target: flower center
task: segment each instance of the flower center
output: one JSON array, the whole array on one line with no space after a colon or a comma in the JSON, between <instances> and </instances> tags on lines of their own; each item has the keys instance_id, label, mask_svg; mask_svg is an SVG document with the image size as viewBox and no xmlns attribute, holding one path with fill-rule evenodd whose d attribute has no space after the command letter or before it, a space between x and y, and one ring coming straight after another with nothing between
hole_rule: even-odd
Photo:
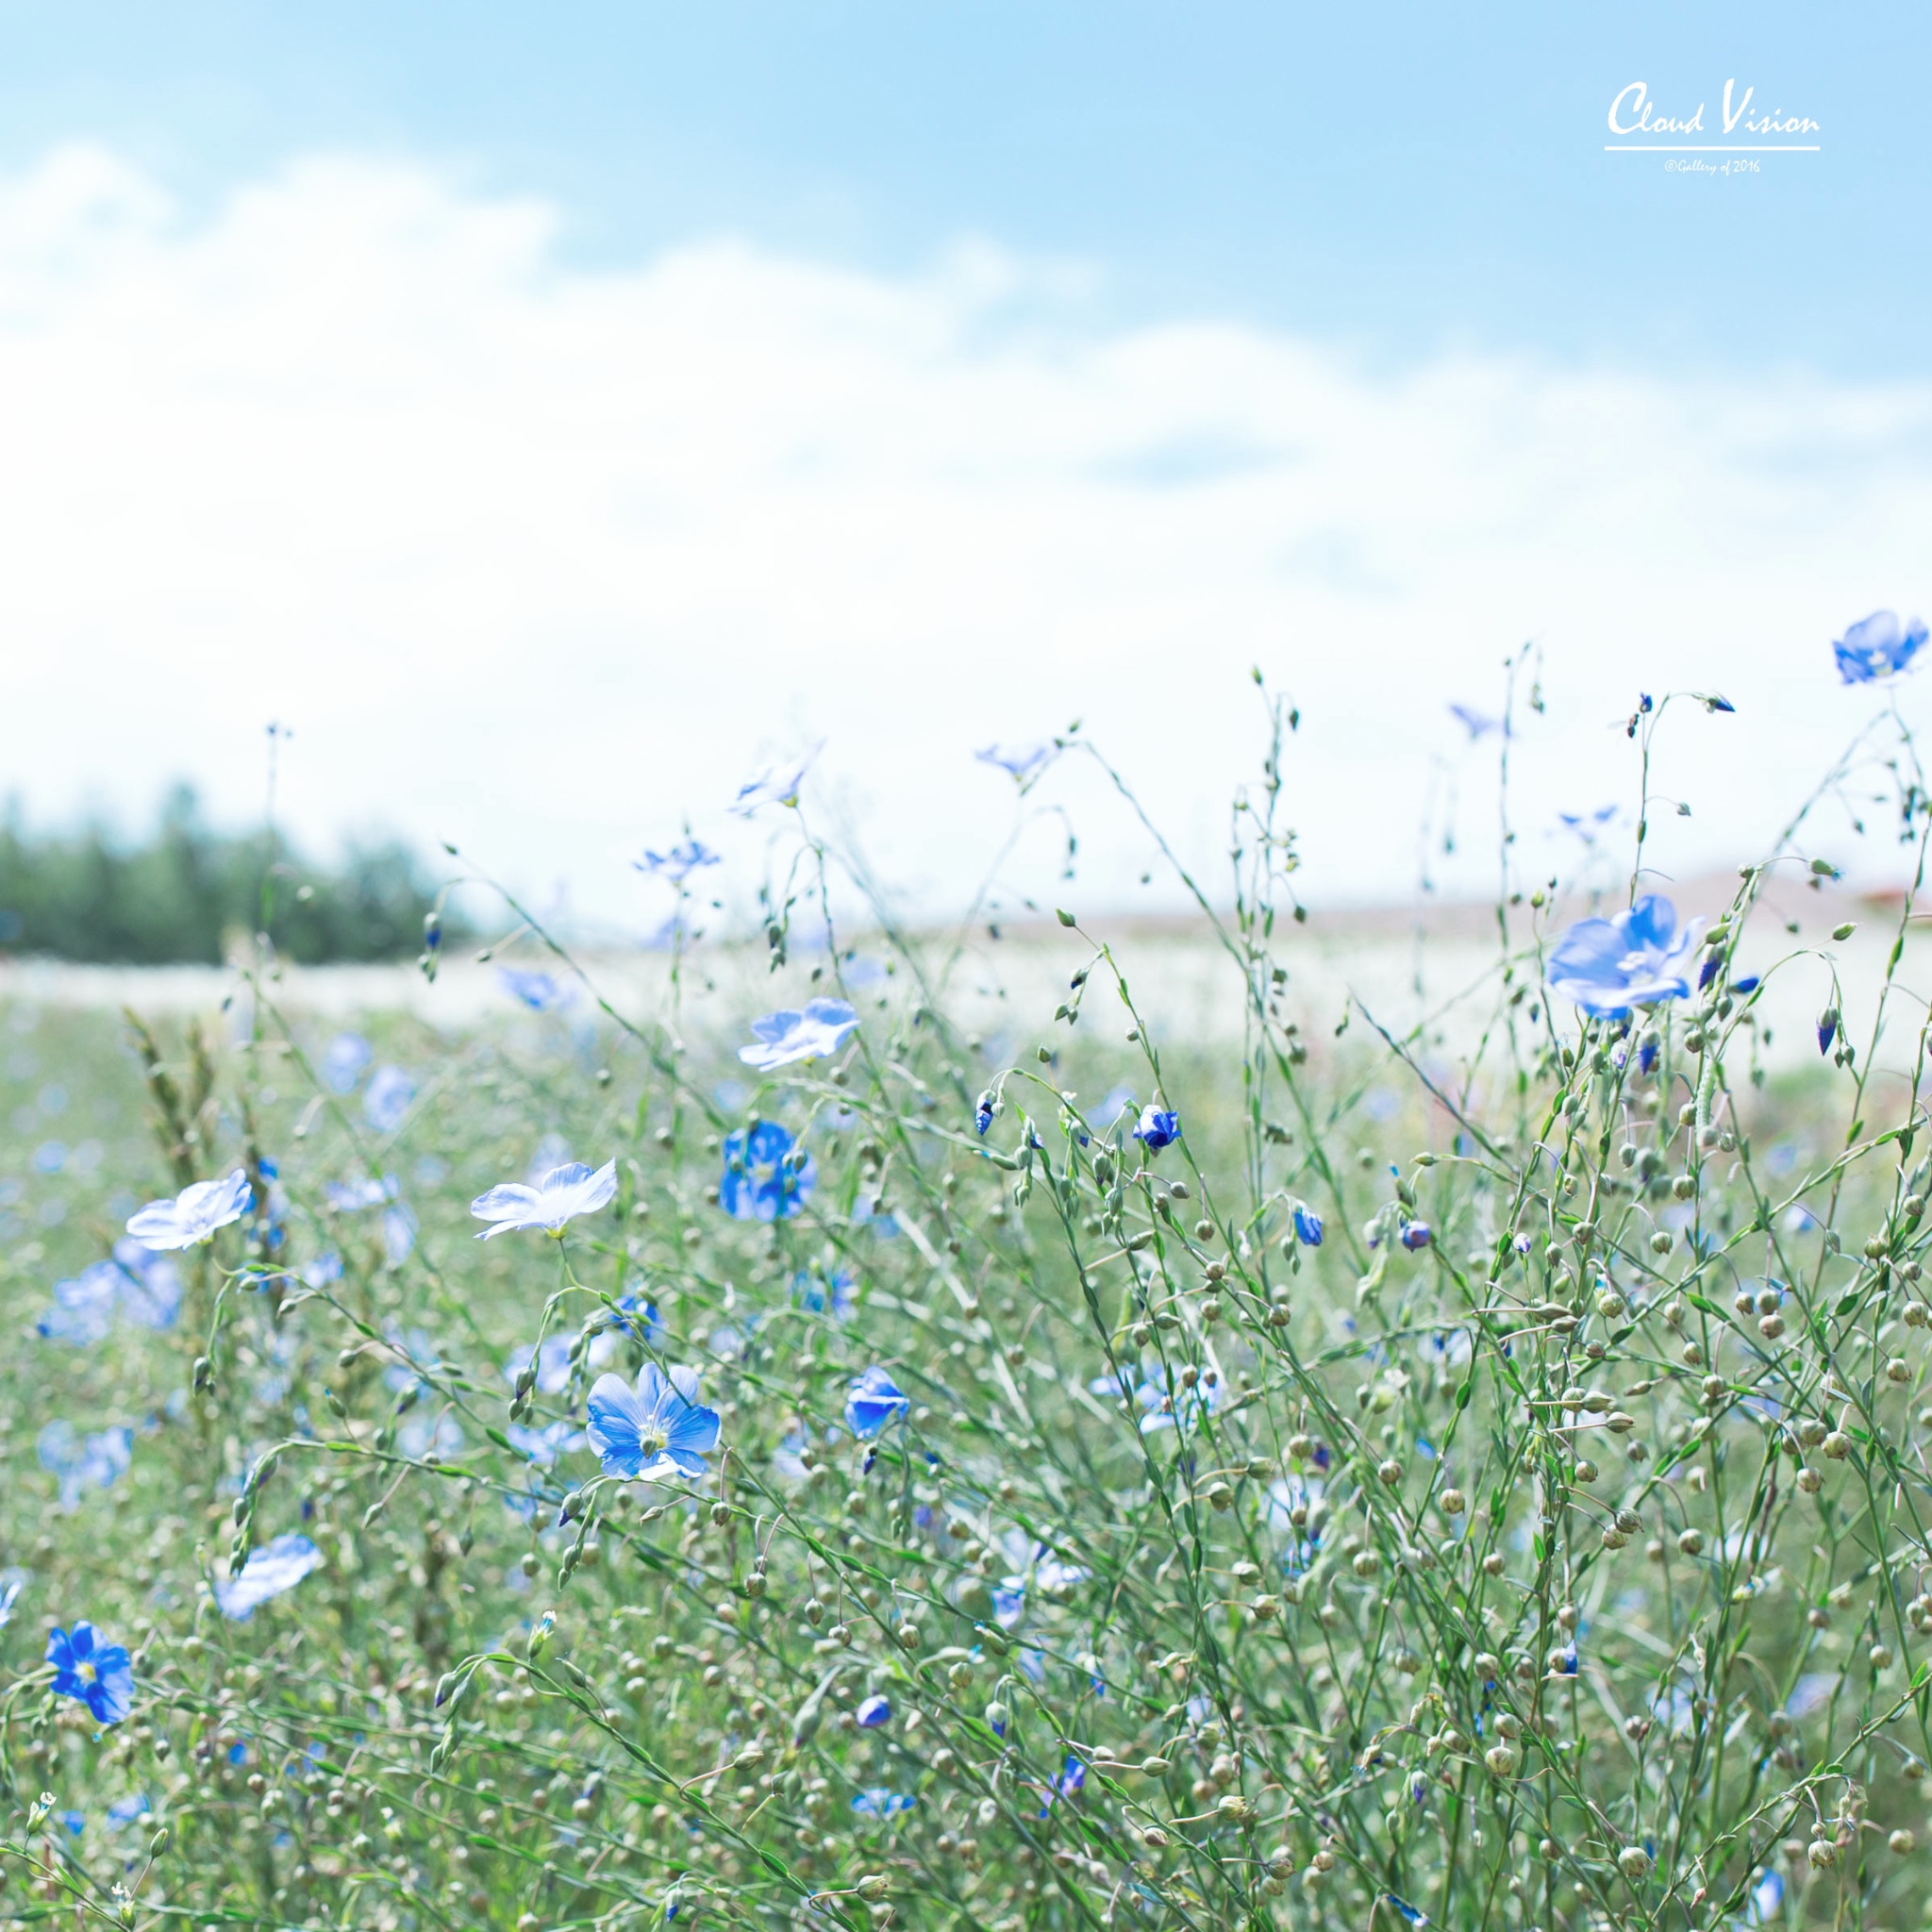
<instances>
[{"instance_id":1,"label":"flower center","mask_svg":"<svg viewBox=\"0 0 1932 1932\"><path fill-rule=\"evenodd\" d=\"M640 1445L644 1457L656 1457L664 1451L668 1443L668 1432L661 1423L646 1423L640 1430Z\"/></svg>"},{"instance_id":2,"label":"flower center","mask_svg":"<svg viewBox=\"0 0 1932 1932\"><path fill-rule=\"evenodd\" d=\"M82 1660L76 1666L76 1674L83 1683L91 1684L97 1681L98 1675L96 1668L92 1662Z\"/></svg>"}]
</instances>

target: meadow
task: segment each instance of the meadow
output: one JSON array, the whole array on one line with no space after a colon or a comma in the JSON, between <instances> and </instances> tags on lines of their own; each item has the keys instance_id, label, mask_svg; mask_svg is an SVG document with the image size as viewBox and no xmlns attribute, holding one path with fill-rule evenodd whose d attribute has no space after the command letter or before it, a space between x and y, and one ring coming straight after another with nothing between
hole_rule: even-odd
<instances>
[{"instance_id":1,"label":"meadow","mask_svg":"<svg viewBox=\"0 0 1932 1932\"><path fill-rule=\"evenodd\" d=\"M14 1001L0 1011L0 1291L12 1341L1 1369L0 1919L131 1925L603 1928L693 1923L861 1928L1911 1925L1932 1907L1924 1773L1932 1755L1926 1377L1924 1028L1907 896L1855 985L1827 934L1770 914L1774 889L1831 875L1806 811L1701 927L1632 889L1590 910L1512 886L1455 1028L1308 1010L1284 790L1295 721L1271 700L1257 774L1231 815L1231 872L1197 890L1238 1024L1228 1040L1170 1037L1136 993L1136 959L1070 899L1035 947L1058 991L1010 1002L995 1033L968 990L1006 969L984 923L929 935L863 915L791 778L747 801L788 830L753 947L680 950L653 1010L628 1008L512 901L489 949L501 1000L487 1017L306 1013L258 944L215 1010L147 1021ZM1908 864L1932 826L1907 735L1890 709L1840 770L1890 774ZM1682 699L1632 715L1639 748L1703 722ZM1796 986L1802 1053L1772 1051L1765 1003ZM690 844L662 864L690 891L708 856Z\"/></svg>"}]
</instances>

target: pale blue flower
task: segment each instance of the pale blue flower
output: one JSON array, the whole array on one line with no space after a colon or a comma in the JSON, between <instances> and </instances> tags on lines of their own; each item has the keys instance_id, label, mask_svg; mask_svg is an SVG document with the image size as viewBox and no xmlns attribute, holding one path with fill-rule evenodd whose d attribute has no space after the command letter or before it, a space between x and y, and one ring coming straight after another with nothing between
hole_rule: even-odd
<instances>
[{"instance_id":1,"label":"pale blue flower","mask_svg":"<svg viewBox=\"0 0 1932 1932\"><path fill-rule=\"evenodd\" d=\"M13 1609L24 1587L24 1577L16 1575L8 1581L0 1591L0 1627L5 1627L10 1621Z\"/></svg>"},{"instance_id":2,"label":"pale blue flower","mask_svg":"<svg viewBox=\"0 0 1932 1932\"><path fill-rule=\"evenodd\" d=\"M346 1031L335 1036L324 1055L323 1071L327 1083L338 1094L347 1094L353 1090L373 1058L373 1049L369 1041L358 1033Z\"/></svg>"},{"instance_id":3,"label":"pale blue flower","mask_svg":"<svg viewBox=\"0 0 1932 1932\"><path fill-rule=\"evenodd\" d=\"M721 856L693 838L689 837L663 853L647 849L641 859L634 862L638 869L649 874L663 877L674 884L681 884L696 870L721 863Z\"/></svg>"},{"instance_id":4,"label":"pale blue flower","mask_svg":"<svg viewBox=\"0 0 1932 1932\"><path fill-rule=\"evenodd\" d=\"M884 1368L873 1364L852 1382L844 1412L848 1427L861 1440L870 1439L909 1411L909 1399L899 1390Z\"/></svg>"},{"instance_id":5,"label":"pale blue flower","mask_svg":"<svg viewBox=\"0 0 1932 1932\"><path fill-rule=\"evenodd\" d=\"M340 1212L354 1212L397 1199L400 1193L400 1182L395 1174L387 1174L379 1178L365 1174L325 1184L325 1200L329 1209Z\"/></svg>"},{"instance_id":6,"label":"pale blue flower","mask_svg":"<svg viewBox=\"0 0 1932 1932\"><path fill-rule=\"evenodd\" d=\"M386 1263L391 1269L400 1267L413 1250L418 1224L413 1211L406 1204L397 1203L385 1209L380 1221Z\"/></svg>"},{"instance_id":7,"label":"pale blue flower","mask_svg":"<svg viewBox=\"0 0 1932 1932\"><path fill-rule=\"evenodd\" d=\"M1766 1869L1748 1896L1746 1909L1746 1924L1752 1925L1760 1925L1768 1923L1780 1912L1784 1897L1784 1880L1774 1869Z\"/></svg>"},{"instance_id":8,"label":"pale blue flower","mask_svg":"<svg viewBox=\"0 0 1932 1932\"><path fill-rule=\"evenodd\" d=\"M729 809L739 815L749 816L764 805L774 803L795 808L804 777L823 747L822 741L800 758L767 765L742 785Z\"/></svg>"},{"instance_id":9,"label":"pale blue flower","mask_svg":"<svg viewBox=\"0 0 1932 1932\"><path fill-rule=\"evenodd\" d=\"M856 1794L852 1801L852 1809L862 1814L885 1819L912 1810L918 1803L914 1795L894 1792L886 1788L868 1788Z\"/></svg>"},{"instance_id":10,"label":"pale blue flower","mask_svg":"<svg viewBox=\"0 0 1932 1932\"><path fill-rule=\"evenodd\" d=\"M1600 834L1616 818L1619 808L1615 804L1608 804L1590 812L1578 813L1559 812L1558 817L1563 825L1577 837L1586 848L1593 848Z\"/></svg>"},{"instance_id":11,"label":"pale blue flower","mask_svg":"<svg viewBox=\"0 0 1932 1932\"><path fill-rule=\"evenodd\" d=\"M736 1219L769 1223L796 1216L816 1187L816 1165L809 1157L797 1160L793 1136L777 1122L764 1121L751 1130L740 1129L725 1138L722 1151L724 1166L719 1188L720 1206Z\"/></svg>"},{"instance_id":12,"label":"pale blue flower","mask_svg":"<svg viewBox=\"0 0 1932 1932\"><path fill-rule=\"evenodd\" d=\"M1929 634L1924 621L1916 618L1903 625L1895 612L1882 608L1848 627L1844 637L1832 645L1841 681L1847 684L1870 682L1904 672L1924 644Z\"/></svg>"},{"instance_id":13,"label":"pale blue flower","mask_svg":"<svg viewBox=\"0 0 1932 1932\"><path fill-rule=\"evenodd\" d=\"M215 1600L224 1616L234 1622L247 1622L261 1604L293 1588L324 1561L319 1548L308 1538L299 1534L284 1534L251 1551L238 1576L213 1581Z\"/></svg>"},{"instance_id":14,"label":"pale blue flower","mask_svg":"<svg viewBox=\"0 0 1932 1932\"><path fill-rule=\"evenodd\" d=\"M865 1699L858 1706L854 1715L858 1727L870 1729L881 1727L890 1722L892 1714L890 1701L882 1695L875 1694Z\"/></svg>"},{"instance_id":15,"label":"pale blue flower","mask_svg":"<svg viewBox=\"0 0 1932 1932\"><path fill-rule=\"evenodd\" d=\"M126 1222L127 1232L152 1251L183 1250L209 1241L217 1230L240 1219L250 1208L254 1197L244 1171L238 1169L225 1179L193 1182L173 1200L155 1200L140 1209Z\"/></svg>"},{"instance_id":16,"label":"pale blue flower","mask_svg":"<svg viewBox=\"0 0 1932 1932\"><path fill-rule=\"evenodd\" d=\"M122 1276L117 1288L120 1310L129 1321L159 1332L171 1328L177 1318L182 1292L179 1271L174 1260L125 1235L113 1247L113 1260Z\"/></svg>"},{"instance_id":17,"label":"pale blue flower","mask_svg":"<svg viewBox=\"0 0 1932 1932\"><path fill-rule=\"evenodd\" d=\"M393 1133L403 1121L416 1094L416 1083L405 1070L395 1065L383 1065L373 1074L364 1095L364 1115L370 1125L383 1134Z\"/></svg>"},{"instance_id":18,"label":"pale blue flower","mask_svg":"<svg viewBox=\"0 0 1932 1932\"><path fill-rule=\"evenodd\" d=\"M80 1346L93 1346L108 1334L124 1277L114 1262L102 1260L90 1265L78 1276L56 1284L53 1304L38 1317L37 1331L43 1337Z\"/></svg>"},{"instance_id":19,"label":"pale blue flower","mask_svg":"<svg viewBox=\"0 0 1932 1932\"><path fill-rule=\"evenodd\" d=\"M132 1430L123 1424L83 1437L69 1421L56 1420L46 1424L36 1439L39 1460L58 1480L62 1507L71 1510L76 1507L84 1491L90 1486L106 1491L127 1470L131 1460Z\"/></svg>"},{"instance_id":20,"label":"pale blue flower","mask_svg":"<svg viewBox=\"0 0 1932 1932\"><path fill-rule=\"evenodd\" d=\"M588 1445L600 1456L605 1474L652 1481L674 1474L694 1478L705 1474L705 1457L718 1443L721 1421L715 1411L699 1404L700 1381L696 1369L675 1366L667 1374L648 1361L640 1372L635 1391L616 1374L605 1374L593 1385L589 1401Z\"/></svg>"},{"instance_id":21,"label":"pale blue flower","mask_svg":"<svg viewBox=\"0 0 1932 1932\"><path fill-rule=\"evenodd\" d=\"M850 1320L857 1307L856 1279L848 1269L837 1269L827 1276L821 1272L800 1271L794 1274L792 1286L794 1301L810 1312L828 1314L836 1321L842 1323Z\"/></svg>"},{"instance_id":22,"label":"pale blue flower","mask_svg":"<svg viewBox=\"0 0 1932 1932\"><path fill-rule=\"evenodd\" d=\"M132 1707L133 1679L130 1656L124 1646L103 1643L92 1624L80 1620L70 1632L58 1626L49 1633L44 1659L56 1666L53 1692L85 1703L99 1724L111 1725L125 1719Z\"/></svg>"},{"instance_id":23,"label":"pale blue flower","mask_svg":"<svg viewBox=\"0 0 1932 1932\"><path fill-rule=\"evenodd\" d=\"M539 1229L559 1238L571 1219L601 1210L614 1198L617 1188L614 1158L594 1172L581 1161L556 1168L535 1188L518 1183L500 1184L474 1200L470 1208L474 1216L497 1224L476 1238L484 1240L516 1229Z\"/></svg>"},{"instance_id":24,"label":"pale blue flower","mask_svg":"<svg viewBox=\"0 0 1932 1932\"><path fill-rule=\"evenodd\" d=\"M1591 918L1572 925L1550 955L1548 976L1552 995L1566 999L1595 1018L1626 1018L1635 1008L1690 995L1690 964L1701 936L1703 922L1695 919L1679 927L1672 902L1659 895L1647 895L1613 919Z\"/></svg>"},{"instance_id":25,"label":"pale blue flower","mask_svg":"<svg viewBox=\"0 0 1932 1932\"><path fill-rule=\"evenodd\" d=\"M136 1792L108 1806L106 1816L111 1824L121 1825L136 1823L151 1815L151 1804L146 1794Z\"/></svg>"},{"instance_id":26,"label":"pale blue flower","mask_svg":"<svg viewBox=\"0 0 1932 1932\"><path fill-rule=\"evenodd\" d=\"M802 1010L781 1009L751 1021L751 1029L758 1038L757 1043L738 1049L741 1062L766 1073L788 1064L827 1057L836 1052L860 1023L855 1009L848 1002L814 997Z\"/></svg>"},{"instance_id":27,"label":"pale blue flower","mask_svg":"<svg viewBox=\"0 0 1932 1932\"><path fill-rule=\"evenodd\" d=\"M512 1351L505 1365L504 1376L512 1386L535 1359L538 1371L534 1386L539 1391L547 1394L557 1394L564 1390L570 1379L572 1341L566 1335L548 1336L535 1355L529 1345L522 1345Z\"/></svg>"},{"instance_id":28,"label":"pale blue flower","mask_svg":"<svg viewBox=\"0 0 1932 1932\"><path fill-rule=\"evenodd\" d=\"M993 744L974 753L975 759L1003 769L1024 789L1041 772L1053 754L1048 746L1037 743L1028 746L1011 747Z\"/></svg>"},{"instance_id":29,"label":"pale blue flower","mask_svg":"<svg viewBox=\"0 0 1932 1932\"><path fill-rule=\"evenodd\" d=\"M1468 732L1473 743L1492 733L1501 733L1506 736L1511 735L1506 723L1502 720L1459 703L1451 703L1447 708Z\"/></svg>"},{"instance_id":30,"label":"pale blue flower","mask_svg":"<svg viewBox=\"0 0 1932 1932\"><path fill-rule=\"evenodd\" d=\"M559 1455L574 1453L586 1445L586 1436L567 1421L558 1420L536 1429L511 1423L505 1431L513 1448L534 1465L546 1468L554 1465Z\"/></svg>"},{"instance_id":31,"label":"pale blue flower","mask_svg":"<svg viewBox=\"0 0 1932 1932\"><path fill-rule=\"evenodd\" d=\"M547 972L517 969L506 966L499 969L499 978L506 991L522 1004L533 1010L550 1010L568 1007L575 997L575 988L568 984L561 984Z\"/></svg>"}]
</instances>

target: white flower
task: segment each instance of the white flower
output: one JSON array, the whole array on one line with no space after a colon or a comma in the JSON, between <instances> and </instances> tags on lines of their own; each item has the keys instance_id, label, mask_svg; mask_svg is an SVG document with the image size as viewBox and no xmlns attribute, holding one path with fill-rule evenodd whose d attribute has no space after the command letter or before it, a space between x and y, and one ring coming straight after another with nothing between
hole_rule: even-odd
<instances>
[{"instance_id":1,"label":"white flower","mask_svg":"<svg viewBox=\"0 0 1932 1932\"><path fill-rule=\"evenodd\" d=\"M785 1008L755 1019L750 1025L759 1043L740 1048L740 1060L760 1071L772 1071L786 1064L831 1056L859 1024L855 1008L847 1002L814 997L802 1011Z\"/></svg>"},{"instance_id":2,"label":"white flower","mask_svg":"<svg viewBox=\"0 0 1932 1932\"><path fill-rule=\"evenodd\" d=\"M614 1158L594 1172L586 1163L575 1162L552 1170L534 1187L514 1183L497 1185L472 1202L472 1211L475 1216L497 1224L476 1238L485 1239L514 1229L540 1229L559 1238L569 1220L602 1209L613 1199L617 1187Z\"/></svg>"},{"instance_id":3,"label":"white flower","mask_svg":"<svg viewBox=\"0 0 1932 1932\"><path fill-rule=\"evenodd\" d=\"M742 785L729 809L736 814L748 816L764 805L772 802L795 807L804 776L823 747L822 741L801 758L766 766Z\"/></svg>"},{"instance_id":4,"label":"white flower","mask_svg":"<svg viewBox=\"0 0 1932 1932\"><path fill-rule=\"evenodd\" d=\"M154 1251L183 1250L209 1240L216 1230L240 1219L252 1206L252 1191L243 1171L238 1170L225 1179L193 1183L173 1200L155 1200L137 1211L126 1224L126 1232Z\"/></svg>"},{"instance_id":5,"label":"white flower","mask_svg":"<svg viewBox=\"0 0 1932 1932\"><path fill-rule=\"evenodd\" d=\"M292 1588L323 1562L321 1553L310 1540L298 1534L286 1534L252 1551L238 1576L214 1581L213 1591L223 1615L236 1622L247 1621L260 1604Z\"/></svg>"}]
</instances>

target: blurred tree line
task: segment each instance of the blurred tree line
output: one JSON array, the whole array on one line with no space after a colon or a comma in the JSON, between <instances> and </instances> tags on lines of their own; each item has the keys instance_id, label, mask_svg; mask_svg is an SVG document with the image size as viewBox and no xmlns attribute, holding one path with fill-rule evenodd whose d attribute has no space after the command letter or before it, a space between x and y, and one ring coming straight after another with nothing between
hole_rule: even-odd
<instances>
[{"instance_id":1,"label":"blurred tree line","mask_svg":"<svg viewBox=\"0 0 1932 1932\"><path fill-rule=\"evenodd\" d=\"M85 961L142 964L223 961L235 935L260 931L266 906L270 935L279 955L301 963L387 960L419 953L436 890L412 852L396 841L352 849L332 873L310 865L287 844L263 833L241 837L215 832L203 822L193 789L179 784L165 798L156 830L145 842L129 844L97 821L68 834L28 832L18 801L9 799L0 829L0 950Z\"/></svg>"}]
</instances>

